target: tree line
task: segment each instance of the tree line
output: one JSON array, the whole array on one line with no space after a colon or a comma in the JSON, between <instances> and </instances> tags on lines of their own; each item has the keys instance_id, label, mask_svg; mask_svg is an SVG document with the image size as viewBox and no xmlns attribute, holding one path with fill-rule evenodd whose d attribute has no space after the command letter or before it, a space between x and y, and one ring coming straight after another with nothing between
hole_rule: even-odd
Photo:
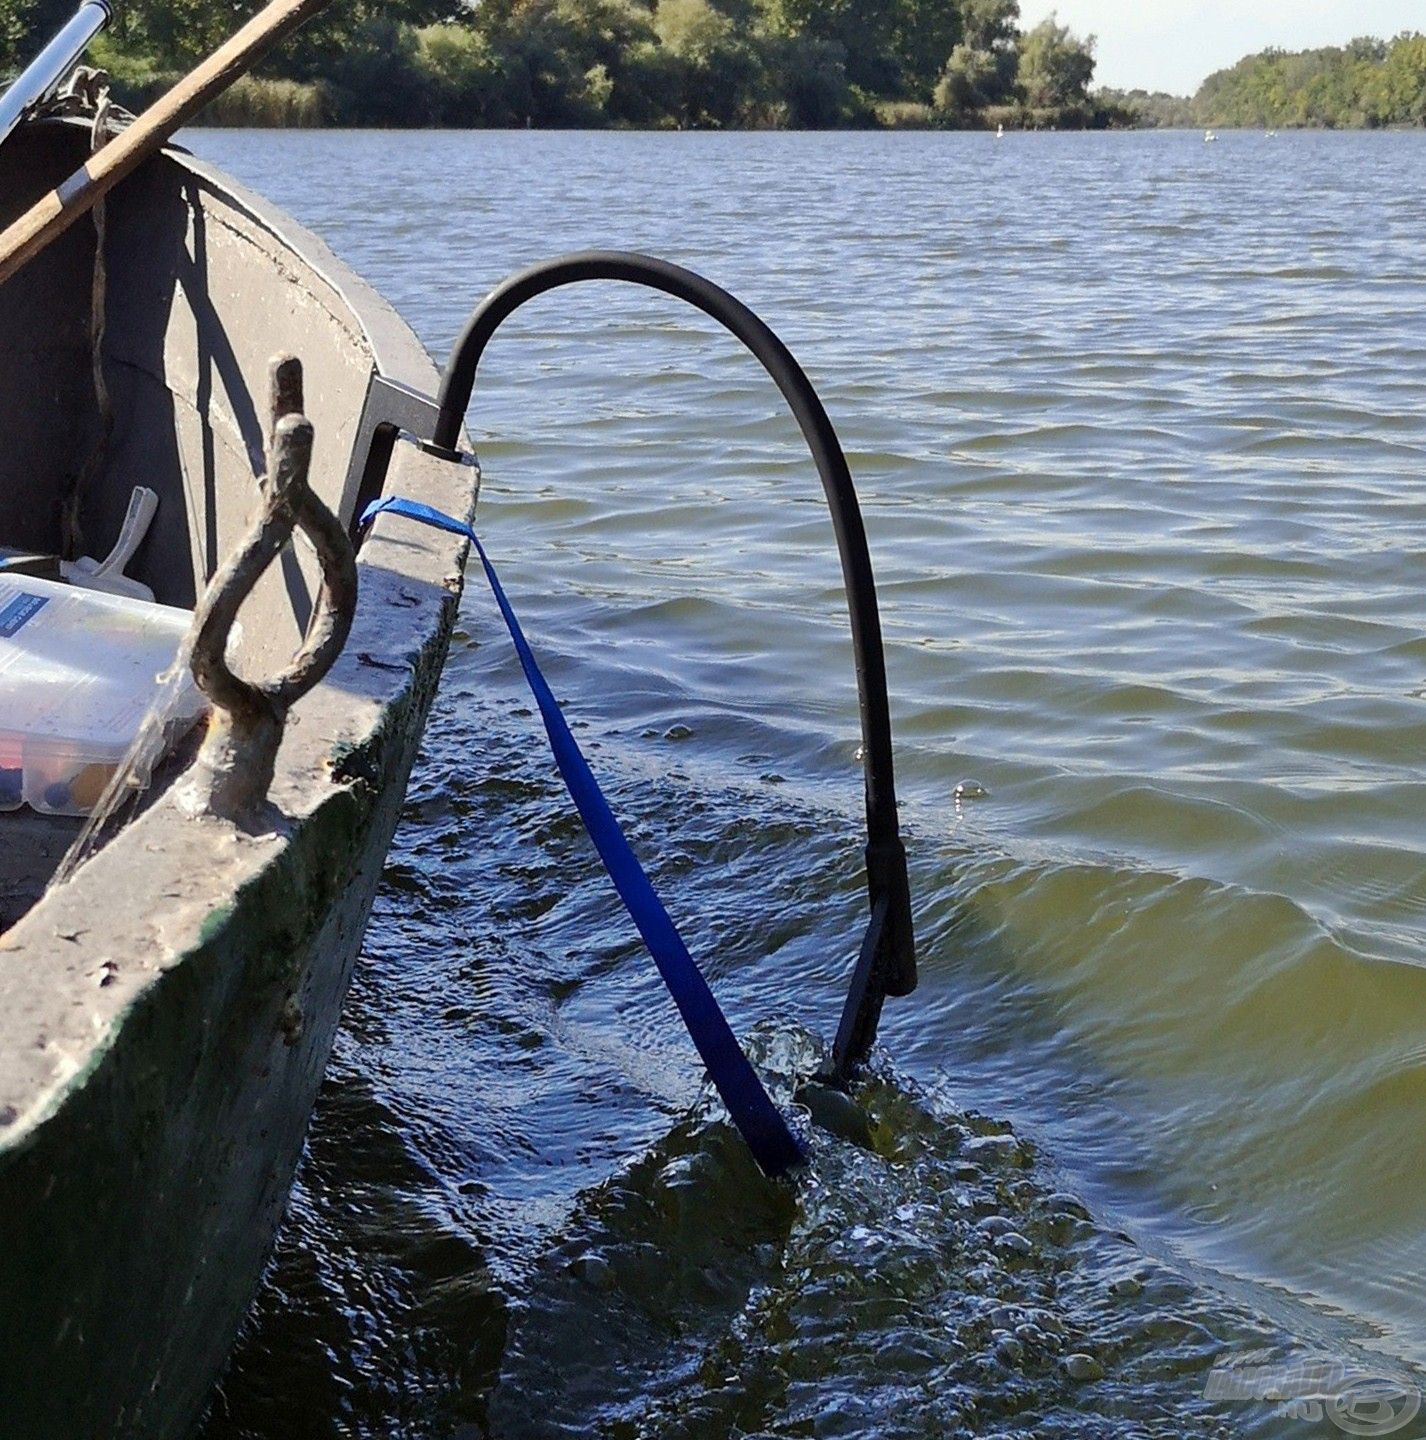
<instances>
[{"instance_id":1,"label":"tree line","mask_svg":"<svg viewBox=\"0 0 1426 1440\"><path fill-rule=\"evenodd\" d=\"M1022 30L1018 0L419 0L340 0L209 113L215 123L574 127L760 128L900 125L1082 127L1125 122L1129 112L1093 95L1094 40L1077 36L1054 18ZM92 53L113 78L119 100L142 106L255 11L258 0L120 0L116 23ZM74 0L0 0L0 65L14 69L69 15Z\"/></svg>"},{"instance_id":2,"label":"tree line","mask_svg":"<svg viewBox=\"0 0 1426 1440\"><path fill-rule=\"evenodd\" d=\"M1116 94L1107 98L1134 112L1141 124L1174 126L1371 128L1426 125L1426 34L1405 33L1390 41L1361 37L1344 46L1291 52L1273 48L1247 57L1207 78L1194 97L1183 98L1140 91Z\"/></svg>"},{"instance_id":3,"label":"tree line","mask_svg":"<svg viewBox=\"0 0 1426 1440\"><path fill-rule=\"evenodd\" d=\"M1032 128L1168 126L1363 127L1426 124L1426 35L1414 34L1299 52L1265 50L1209 77L1193 97L1093 89L1095 38L1077 36L1053 16L1028 30L1021 26L1018 0L339 0L209 112L210 123L425 126L819 127L883 125ZM120 101L140 108L239 26L261 0L118 0L115 26L94 48L93 59L111 72ZM0 71L17 69L70 14L75 0L0 0Z\"/></svg>"}]
</instances>

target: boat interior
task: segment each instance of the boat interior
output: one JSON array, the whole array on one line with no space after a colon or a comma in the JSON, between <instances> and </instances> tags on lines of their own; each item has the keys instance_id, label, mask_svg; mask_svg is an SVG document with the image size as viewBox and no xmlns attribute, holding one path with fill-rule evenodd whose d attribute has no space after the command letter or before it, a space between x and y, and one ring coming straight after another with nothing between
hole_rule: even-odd
<instances>
[{"instance_id":1,"label":"boat interior","mask_svg":"<svg viewBox=\"0 0 1426 1440\"><path fill-rule=\"evenodd\" d=\"M0 834L4 834L6 862L0 877L0 934L37 902L55 870L77 834L82 821L71 817L49 816L26 810L0 815Z\"/></svg>"},{"instance_id":2,"label":"boat interior","mask_svg":"<svg viewBox=\"0 0 1426 1440\"><path fill-rule=\"evenodd\" d=\"M349 524L355 499L344 496L347 464L372 365L371 345L341 293L310 258L315 243L302 234L300 251L262 204L176 150L150 162L109 195L101 217L83 217L0 289L0 395L8 443L0 449L0 573L51 574L57 560L102 559L114 548L137 486L155 492L158 509L125 571L161 604L192 610L207 581L255 519L265 458L270 359L295 353L304 363L305 410L316 429L311 486ZM241 672L258 677L283 666L302 640L319 582L316 557L302 540L288 547L245 605L234 655ZM83 821L24 808L0 810L0 933L37 902ZM22 127L0 149L0 224L8 224L83 164L92 144L88 124L55 120ZM156 775L155 793L182 768L170 763ZM7 739L0 716L0 770Z\"/></svg>"}]
</instances>

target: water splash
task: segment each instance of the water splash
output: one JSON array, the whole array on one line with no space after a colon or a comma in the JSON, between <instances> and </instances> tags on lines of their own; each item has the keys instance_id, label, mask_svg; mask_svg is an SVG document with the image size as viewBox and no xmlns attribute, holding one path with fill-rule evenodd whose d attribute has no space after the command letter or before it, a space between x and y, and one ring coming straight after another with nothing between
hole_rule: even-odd
<instances>
[{"instance_id":1,"label":"water splash","mask_svg":"<svg viewBox=\"0 0 1426 1440\"><path fill-rule=\"evenodd\" d=\"M776 1185L762 1179L729 1128L706 1103L630 1166L582 1197L575 1215L512 1302L510 1335L483 1432L505 1438L598 1435L630 1440L718 1436L870 1436L914 1440L966 1436L1218 1436L1278 1433L1284 1419L1279 1405L1227 1407L1204 1398L1213 1367L1242 1358L1286 1368L1311 1351L1287 1332L1140 1251L1128 1238L1096 1222L1076 1197L1056 1189L1034 1146L1001 1121L958 1108L946 1094L921 1091L886 1065L855 1094L871 1125L869 1146L816 1130L811 1167L798 1181ZM783 1066L782 1098L825 1057L807 1031L763 1031L753 1042L761 1061Z\"/></svg>"}]
</instances>

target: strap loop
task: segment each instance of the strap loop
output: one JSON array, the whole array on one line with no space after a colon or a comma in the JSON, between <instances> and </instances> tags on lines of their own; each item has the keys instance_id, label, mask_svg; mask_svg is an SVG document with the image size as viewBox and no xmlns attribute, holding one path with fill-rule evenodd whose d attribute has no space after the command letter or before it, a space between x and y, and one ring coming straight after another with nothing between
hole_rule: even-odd
<instances>
[{"instance_id":1,"label":"strap loop","mask_svg":"<svg viewBox=\"0 0 1426 1440\"><path fill-rule=\"evenodd\" d=\"M617 891L651 953L720 1096L760 1167L771 1177L805 1163L805 1151L765 1091L672 920L619 825L542 674L485 549L472 527L428 505L393 497L373 502L360 517L363 530L381 513L392 513L465 537L474 545L539 709L558 768Z\"/></svg>"}]
</instances>

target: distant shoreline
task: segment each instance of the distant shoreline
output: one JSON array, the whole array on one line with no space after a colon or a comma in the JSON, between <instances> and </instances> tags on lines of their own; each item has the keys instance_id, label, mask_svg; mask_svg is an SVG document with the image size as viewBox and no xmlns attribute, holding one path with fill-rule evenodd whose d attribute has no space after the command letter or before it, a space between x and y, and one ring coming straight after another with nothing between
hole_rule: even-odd
<instances>
[{"instance_id":1,"label":"distant shoreline","mask_svg":"<svg viewBox=\"0 0 1426 1440\"><path fill-rule=\"evenodd\" d=\"M841 0L834 7L821 0L484 0L452 20L448 0L346 0L304 28L216 100L202 118L213 128L548 129L799 131L1061 131L1123 129L1369 130L1426 128L1426 33L1297 52L1264 50L1208 77L1192 97L1094 86L1095 42L1050 18L1024 30L1015 0ZM113 29L95 40L90 58L110 75L116 100L135 111L147 108L229 33L232 6L176 7L167 0L124 0ZM29 20L0 26L0 70L31 55L51 32L41 15L71 0L35 0Z\"/></svg>"},{"instance_id":2,"label":"distant shoreline","mask_svg":"<svg viewBox=\"0 0 1426 1440\"><path fill-rule=\"evenodd\" d=\"M977 135L996 139L995 127L903 124L846 125L837 127L773 126L676 127L663 125L556 125L358 124L320 121L285 124L254 120L214 120L204 116L187 128L198 130L312 131L360 134L421 134L442 133L634 135L817 135L914 134ZM1094 127L1038 128L1006 127L1004 136L1139 135L1150 134L1202 136L1206 129L1220 135L1420 134L1426 137L1426 125L1399 123L1386 125L1329 126L1325 125L1270 126L1254 125L1180 125L1124 124Z\"/></svg>"}]
</instances>

